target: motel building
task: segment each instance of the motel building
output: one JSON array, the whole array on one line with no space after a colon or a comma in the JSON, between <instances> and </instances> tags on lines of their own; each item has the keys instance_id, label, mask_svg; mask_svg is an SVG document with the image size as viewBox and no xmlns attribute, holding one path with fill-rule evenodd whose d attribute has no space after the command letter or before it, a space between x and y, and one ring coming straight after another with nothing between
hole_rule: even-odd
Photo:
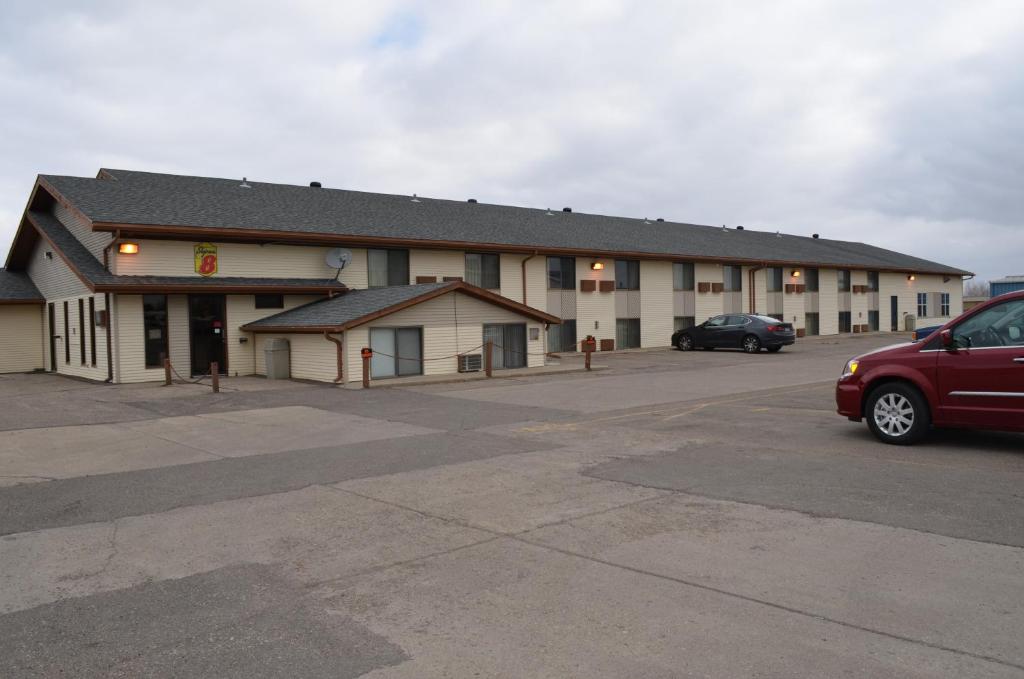
<instances>
[{"instance_id":1,"label":"motel building","mask_svg":"<svg viewBox=\"0 0 1024 679\"><path fill-rule=\"evenodd\" d=\"M494 369L541 367L550 353L578 351L582 340L593 335L600 351L670 346L672 332L723 314L753 311L793 323L800 336L905 330L913 320L918 326L938 324L962 311L963 270L861 243L749 230L586 214L565 209L533 209L459 201L287 185L103 169L95 178L43 175L37 179L0 277L0 373L46 371L117 384L163 380L165 356L181 377L205 375L214 363L224 375L267 375L266 349L287 346L287 371L291 377L329 382L356 382L362 379L361 349L373 348L372 379L479 369L484 345L491 342Z\"/></svg>"}]
</instances>

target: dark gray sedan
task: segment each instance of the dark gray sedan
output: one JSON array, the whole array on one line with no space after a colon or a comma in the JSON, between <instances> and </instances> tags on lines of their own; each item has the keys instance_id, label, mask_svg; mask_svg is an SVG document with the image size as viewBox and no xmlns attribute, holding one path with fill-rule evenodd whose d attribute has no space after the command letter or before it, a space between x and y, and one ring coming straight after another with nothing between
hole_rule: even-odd
<instances>
[{"instance_id":1,"label":"dark gray sedan","mask_svg":"<svg viewBox=\"0 0 1024 679\"><path fill-rule=\"evenodd\" d=\"M778 352L784 346L794 344L796 335L792 324L783 322L771 317L751 314L727 314L714 317L699 325L677 331L672 335L672 344L682 351L689 351L694 349L737 348L749 353L758 353L763 347L770 352Z\"/></svg>"}]
</instances>

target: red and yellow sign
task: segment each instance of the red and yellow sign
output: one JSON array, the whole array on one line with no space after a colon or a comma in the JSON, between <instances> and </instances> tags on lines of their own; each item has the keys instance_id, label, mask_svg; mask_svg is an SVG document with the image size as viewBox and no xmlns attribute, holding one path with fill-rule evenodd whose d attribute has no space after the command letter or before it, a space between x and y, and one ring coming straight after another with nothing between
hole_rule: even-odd
<instances>
[{"instance_id":1,"label":"red and yellow sign","mask_svg":"<svg viewBox=\"0 0 1024 679\"><path fill-rule=\"evenodd\" d=\"M218 263L217 246L210 243L199 243L194 246L194 260L195 272L205 277L210 277L217 273L218 267Z\"/></svg>"}]
</instances>

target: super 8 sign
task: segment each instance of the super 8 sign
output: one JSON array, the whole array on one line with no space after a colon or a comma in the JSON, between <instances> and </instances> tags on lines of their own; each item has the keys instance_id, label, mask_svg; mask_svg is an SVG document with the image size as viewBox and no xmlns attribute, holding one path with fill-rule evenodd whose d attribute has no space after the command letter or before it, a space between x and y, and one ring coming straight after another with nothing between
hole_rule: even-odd
<instances>
[{"instance_id":1,"label":"super 8 sign","mask_svg":"<svg viewBox=\"0 0 1024 679\"><path fill-rule=\"evenodd\" d=\"M194 246L194 258L195 272L205 277L211 276L217 273L218 264L217 259L217 246L210 243L199 243Z\"/></svg>"}]
</instances>

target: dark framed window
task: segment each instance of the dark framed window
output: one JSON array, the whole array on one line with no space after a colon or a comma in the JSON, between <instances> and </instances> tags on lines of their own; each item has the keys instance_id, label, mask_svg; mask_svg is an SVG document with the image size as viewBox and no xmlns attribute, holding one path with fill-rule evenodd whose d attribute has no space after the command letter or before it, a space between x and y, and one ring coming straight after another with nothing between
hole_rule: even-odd
<instances>
[{"instance_id":1,"label":"dark framed window","mask_svg":"<svg viewBox=\"0 0 1024 679\"><path fill-rule=\"evenodd\" d=\"M640 290L640 262L637 260L615 260L616 289L621 290Z\"/></svg>"},{"instance_id":2,"label":"dark framed window","mask_svg":"<svg viewBox=\"0 0 1024 679\"><path fill-rule=\"evenodd\" d=\"M423 355L422 328L418 327L379 328L375 327L369 330L370 346L374 352L371 361L371 374L374 379L423 374Z\"/></svg>"},{"instance_id":3,"label":"dark framed window","mask_svg":"<svg viewBox=\"0 0 1024 679\"><path fill-rule=\"evenodd\" d=\"M677 291L693 291L695 278L694 273L694 264L689 262L675 262L673 265L673 289Z\"/></svg>"},{"instance_id":4,"label":"dark framed window","mask_svg":"<svg viewBox=\"0 0 1024 679\"><path fill-rule=\"evenodd\" d=\"M783 269L780 267L771 267L766 270L767 286L767 292L781 292L783 288Z\"/></svg>"},{"instance_id":5,"label":"dark framed window","mask_svg":"<svg viewBox=\"0 0 1024 679\"><path fill-rule=\"evenodd\" d=\"M547 332L548 345L547 350L550 352L573 352L577 350L577 331L575 319L563 319L563 323L550 325Z\"/></svg>"},{"instance_id":6,"label":"dark framed window","mask_svg":"<svg viewBox=\"0 0 1024 679\"><path fill-rule=\"evenodd\" d=\"M922 293L917 293L917 314L918 318L924 317L928 317L928 297L927 293L920 292Z\"/></svg>"},{"instance_id":7,"label":"dark framed window","mask_svg":"<svg viewBox=\"0 0 1024 679\"><path fill-rule=\"evenodd\" d=\"M164 358L169 354L168 343L167 295L143 295L145 362L147 368L162 367Z\"/></svg>"},{"instance_id":8,"label":"dark framed window","mask_svg":"<svg viewBox=\"0 0 1024 679\"><path fill-rule=\"evenodd\" d=\"M940 293L940 316L945 317L950 316L950 293Z\"/></svg>"},{"instance_id":9,"label":"dark framed window","mask_svg":"<svg viewBox=\"0 0 1024 679\"><path fill-rule=\"evenodd\" d=\"M837 272L837 289L841 292L849 292L851 289L850 279L851 281L851 274L850 270L844 269L839 269Z\"/></svg>"},{"instance_id":10,"label":"dark framed window","mask_svg":"<svg viewBox=\"0 0 1024 679\"><path fill-rule=\"evenodd\" d=\"M465 260L466 282L486 289L495 290L500 289L500 255L491 253L466 253Z\"/></svg>"},{"instance_id":11,"label":"dark framed window","mask_svg":"<svg viewBox=\"0 0 1024 679\"><path fill-rule=\"evenodd\" d=\"M404 249L369 249L367 253L368 263L368 288L409 285L409 251Z\"/></svg>"},{"instance_id":12,"label":"dark framed window","mask_svg":"<svg viewBox=\"0 0 1024 679\"><path fill-rule=\"evenodd\" d=\"M868 325L870 331L874 332L879 330L879 310L868 310Z\"/></svg>"},{"instance_id":13,"label":"dark framed window","mask_svg":"<svg viewBox=\"0 0 1024 679\"><path fill-rule=\"evenodd\" d=\"M254 294L255 308L258 309L284 309L284 303L283 294Z\"/></svg>"},{"instance_id":14,"label":"dark framed window","mask_svg":"<svg viewBox=\"0 0 1024 679\"><path fill-rule=\"evenodd\" d=\"M66 300L63 304L64 335L63 340L65 352L65 363L70 365L70 338L69 334L70 330L69 321L69 304Z\"/></svg>"},{"instance_id":15,"label":"dark framed window","mask_svg":"<svg viewBox=\"0 0 1024 679\"><path fill-rule=\"evenodd\" d=\"M850 311L840 311L838 315L839 333L848 333L852 332L852 315Z\"/></svg>"},{"instance_id":16,"label":"dark framed window","mask_svg":"<svg viewBox=\"0 0 1024 679\"><path fill-rule=\"evenodd\" d=\"M869 291L879 291L879 272L875 271L867 271L867 287Z\"/></svg>"},{"instance_id":17,"label":"dark framed window","mask_svg":"<svg viewBox=\"0 0 1024 679\"><path fill-rule=\"evenodd\" d=\"M86 365L86 350L85 319L85 302L83 298L78 298L78 327L80 350L80 362L82 366Z\"/></svg>"},{"instance_id":18,"label":"dark framed window","mask_svg":"<svg viewBox=\"0 0 1024 679\"><path fill-rule=\"evenodd\" d=\"M807 312L805 315L805 334L809 336L815 336L820 334L819 327L819 312Z\"/></svg>"},{"instance_id":19,"label":"dark framed window","mask_svg":"<svg viewBox=\"0 0 1024 679\"><path fill-rule=\"evenodd\" d=\"M805 282L805 290L808 292L819 292L819 270L816 268L809 268L804 270Z\"/></svg>"},{"instance_id":20,"label":"dark framed window","mask_svg":"<svg viewBox=\"0 0 1024 679\"><path fill-rule=\"evenodd\" d=\"M640 319L636 318L616 319L616 349L636 348L640 348Z\"/></svg>"},{"instance_id":21,"label":"dark framed window","mask_svg":"<svg viewBox=\"0 0 1024 679\"><path fill-rule=\"evenodd\" d=\"M723 267L723 282L725 291L742 291L742 267L738 265L727 265Z\"/></svg>"},{"instance_id":22,"label":"dark framed window","mask_svg":"<svg viewBox=\"0 0 1024 679\"><path fill-rule=\"evenodd\" d=\"M574 290L576 283L576 267L575 258L571 257L547 257L548 273L548 289L557 289Z\"/></svg>"},{"instance_id":23,"label":"dark framed window","mask_svg":"<svg viewBox=\"0 0 1024 679\"><path fill-rule=\"evenodd\" d=\"M674 317L673 328L673 332L687 329L695 326L695 318L692 316L678 316Z\"/></svg>"},{"instance_id":24,"label":"dark framed window","mask_svg":"<svg viewBox=\"0 0 1024 679\"><path fill-rule=\"evenodd\" d=\"M90 363L92 367L96 367L96 333L95 310L95 298L90 296L88 305L89 311L89 319L88 323L90 334L90 355L91 359Z\"/></svg>"}]
</instances>

